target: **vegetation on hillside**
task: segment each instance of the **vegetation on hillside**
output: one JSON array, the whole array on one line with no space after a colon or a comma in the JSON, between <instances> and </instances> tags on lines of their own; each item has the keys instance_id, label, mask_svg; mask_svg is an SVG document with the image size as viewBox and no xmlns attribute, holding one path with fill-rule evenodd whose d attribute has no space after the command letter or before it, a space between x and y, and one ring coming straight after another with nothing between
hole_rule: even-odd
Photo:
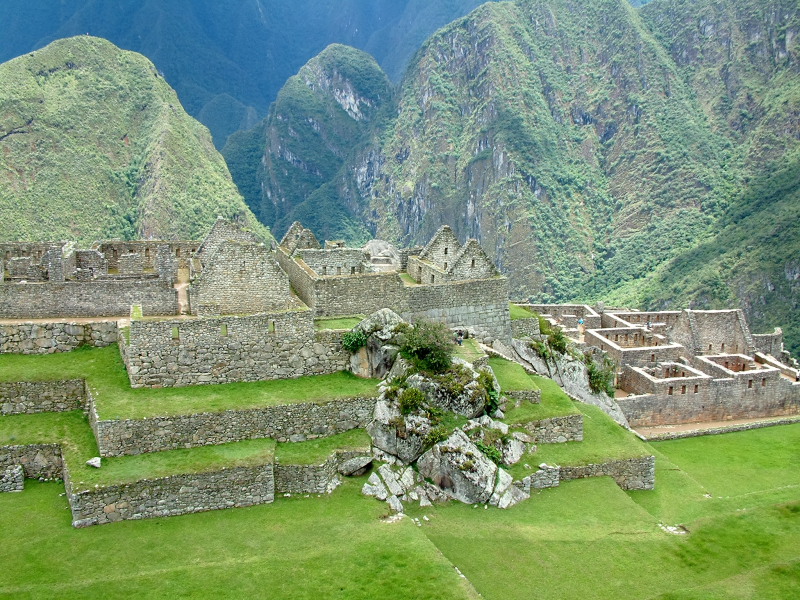
<instances>
[{"instance_id":1,"label":"vegetation on hillside","mask_svg":"<svg viewBox=\"0 0 800 600\"><path fill-rule=\"evenodd\" d=\"M176 96L151 63L140 55L120 50L105 40L84 36L54 42L50 46L0 65L0 219L3 223L1 240L75 240L84 245L103 238L136 239L140 238L197 239L205 235L219 214L239 221L265 237L269 234L243 203L220 155L215 150L206 129L183 111Z\"/></svg>"}]
</instances>

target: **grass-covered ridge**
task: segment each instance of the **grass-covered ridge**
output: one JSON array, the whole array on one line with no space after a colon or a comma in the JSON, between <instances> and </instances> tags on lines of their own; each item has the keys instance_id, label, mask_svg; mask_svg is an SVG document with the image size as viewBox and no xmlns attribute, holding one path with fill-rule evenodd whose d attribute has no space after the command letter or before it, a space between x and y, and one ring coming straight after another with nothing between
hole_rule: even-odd
<instances>
[{"instance_id":1,"label":"grass-covered ridge","mask_svg":"<svg viewBox=\"0 0 800 600\"><path fill-rule=\"evenodd\" d=\"M6 354L0 355L0 381L35 380L51 380L85 378L94 395L99 416L103 419L138 418L253 408L305 402L326 402L342 398L358 396L375 396L377 392L375 380L362 379L346 372L284 380L156 389L146 388L132 389L117 347L113 345L103 349L84 349L61 354L31 356Z\"/></svg>"},{"instance_id":2,"label":"grass-covered ridge","mask_svg":"<svg viewBox=\"0 0 800 600\"><path fill-rule=\"evenodd\" d=\"M48 46L0 65L0 170L6 174L0 182L0 215L4 224L0 236L1 240L74 240L85 245L98 239L123 238L201 239L219 215L240 220L266 238L269 234L244 204L231 179L223 159L214 148L207 130L184 112L176 96L152 63L139 54L122 50L102 39L83 35L54 42Z\"/></svg>"}]
</instances>

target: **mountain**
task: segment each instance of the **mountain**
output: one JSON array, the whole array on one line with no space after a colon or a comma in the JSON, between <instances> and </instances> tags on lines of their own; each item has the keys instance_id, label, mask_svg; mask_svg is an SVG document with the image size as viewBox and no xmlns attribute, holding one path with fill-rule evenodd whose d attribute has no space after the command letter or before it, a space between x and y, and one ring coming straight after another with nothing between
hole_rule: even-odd
<instances>
[{"instance_id":1,"label":"mountain","mask_svg":"<svg viewBox=\"0 0 800 600\"><path fill-rule=\"evenodd\" d=\"M196 239L206 232L219 214L240 220L266 236L267 232L244 204L206 128L185 113L173 91L149 60L138 54L121 50L105 40L86 36L57 41L44 48L0 65L0 215L2 240L67 239L86 244L101 238L139 238Z\"/></svg>"},{"instance_id":2,"label":"mountain","mask_svg":"<svg viewBox=\"0 0 800 600\"><path fill-rule=\"evenodd\" d=\"M0 5L0 20L4 25L4 35L0 37L0 62L40 48L56 39L89 33L108 39L120 47L142 53L152 60L177 92L186 110L209 127L219 148L223 146L228 135L238 129L252 127L265 113L281 87L303 64L336 41L363 49L374 55L392 77L400 78L410 57L433 31L480 5L482 0L293 0L241 0L233 3L214 0L60 0L56 1L4 0Z\"/></svg>"},{"instance_id":3,"label":"mountain","mask_svg":"<svg viewBox=\"0 0 800 600\"><path fill-rule=\"evenodd\" d=\"M303 191L302 174L293 172L278 149L292 148L290 163L313 163L319 149L279 128L271 128L269 142L254 142L250 155L271 169L257 170L252 190L272 190L275 170L283 164L282 190L296 189L310 216L337 208L365 224L371 234L405 244L424 242L443 223L451 224L460 238L477 237L510 278L514 295L543 301L596 300L645 308L743 306L757 328L786 323L788 345L800 350L800 331L790 314L797 305L797 190L798 109L797 4L788 0L655 0L638 10L622 0L518 0L486 4L435 33L417 52L392 100L368 128L347 143L354 150L330 178L320 170L313 189L325 189L324 202ZM332 103L334 99L319 87L315 102ZM225 156L238 152L233 138ZM293 118L284 105L281 123Z\"/></svg>"},{"instance_id":4,"label":"mountain","mask_svg":"<svg viewBox=\"0 0 800 600\"><path fill-rule=\"evenodd\" d=\"M370 55L348 46L332 45L306 64L282 88L266 119L251 131L234 133L223 151L234 178L249 205L259 219L279 232L285 231L294 220L300 220L323 238L366 241L369 237L367 230L356 214L359 207L339 202L335 180L347 175L341 168L354 159L355 151L366 144L392 98L391 85L386 75Z\"/></svg>"}]
</instances>

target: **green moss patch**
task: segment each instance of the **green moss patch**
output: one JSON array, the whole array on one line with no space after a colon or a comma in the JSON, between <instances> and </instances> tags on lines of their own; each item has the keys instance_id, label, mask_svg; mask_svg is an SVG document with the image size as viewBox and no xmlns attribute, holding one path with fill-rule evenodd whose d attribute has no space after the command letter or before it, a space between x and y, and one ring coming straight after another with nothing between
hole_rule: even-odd
<instances>
[{"instance_id":1,"label":"green moss patch","mask_svg":"<svg viewBox=\"0 0 800 600\"><path fill-rule=\"evenodd\" d=\"M371 439L364 429L354 429L339 434L323 438L294 443L279 443L275 451L275 459L277 463L284 464L309 465L323 464L336 450L357 450L364 449L368 454L371 444Z\"/></svg>"}]
</instances>

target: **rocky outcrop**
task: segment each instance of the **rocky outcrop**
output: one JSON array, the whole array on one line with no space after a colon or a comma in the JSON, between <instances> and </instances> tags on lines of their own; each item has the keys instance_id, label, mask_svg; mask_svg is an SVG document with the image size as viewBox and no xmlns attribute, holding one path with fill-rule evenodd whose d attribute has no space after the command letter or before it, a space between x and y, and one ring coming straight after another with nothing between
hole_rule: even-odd
<instances>
[{"instance_id":1,"label":"rocky outcrop","mask_svg":"<svg viewBox=\"0 0 800 600\"><path fill-rule=\"evenodd\" d=\"M457 429L447 440L435 445L418 460L419 471L422 476L429 479L446 494L452 498L468 504L487 503L502 508L507 508L528 497L525 492L512 485L514 479L505 471L500 469L481 452L469 439L463 431Z\"/></svg>"},{"instance_id":2,"label":"rocky outcrop","mask_svg":"<svg viewBox=\"0 0 800 600\"><path fill-rule=\"evenodd\" d=\"M418 415L402 415L396 403L380 398L376 404L373 421L368 425L367 430L371 437L374 446L405 464L409 464L418 458L424 450L426 439L431 430L431 423L428 418Z\"/></svg>"},{"instance_id":3,"label":"rocky outcrop","mask_svg":"<svg viewBox=\"0 0 800 600\"><path fill-rule=\"evenodd\" d=\"M360 377L383 379L392 367L398 354L399 348L396 343L397 327L405 321L390 309L384 308L363 319L352 331L363 332L367 339L366 345L357 352L353 353L350 360L350 370Z\"/></svg>"}]
</instances>

